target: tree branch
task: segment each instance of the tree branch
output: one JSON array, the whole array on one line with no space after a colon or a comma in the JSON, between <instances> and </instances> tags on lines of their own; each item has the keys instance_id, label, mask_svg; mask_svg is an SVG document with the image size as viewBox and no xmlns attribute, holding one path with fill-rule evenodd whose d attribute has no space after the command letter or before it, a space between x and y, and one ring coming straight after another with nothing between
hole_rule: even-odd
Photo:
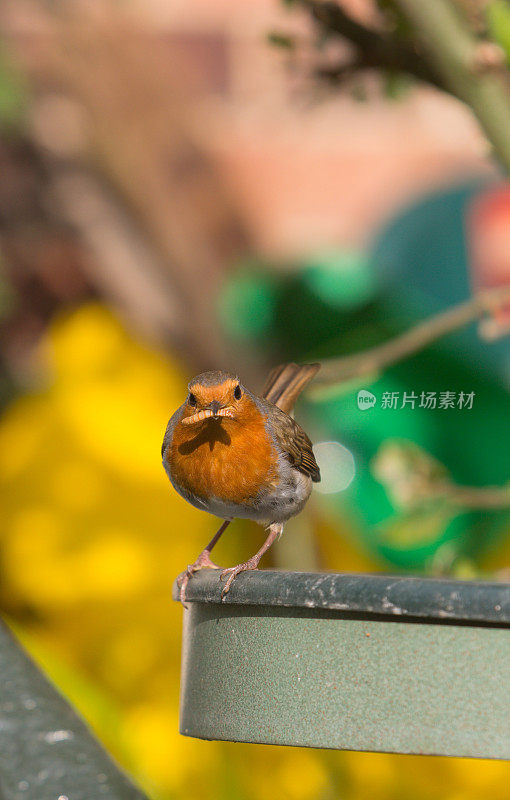
<instances>
[{"instance_id":1,"label":"tree branch","mask_svg":"<svg viewBox=\"0 0 510 800\"><path fill-rule=\"evenodd\" d=\"M324 361L321 371L314 382L313 387L319 389L325 386L337 385L349 380L379 373L383 369L423 349L431 343L477 319L485 313L496 310L510 301L510 286L505 286L483 292L466 302L454 307L431 318L389 341L361 353Z\"/></svg>"},{"instance_id":2,"label":"tree branch","mask_svg":"<svg viewBox=\"0 0 510 800\"><path fill-rule=\"evenodd\" d=\"M444 502L464 510L475 509L496 510L510 508L510 482L502 486L467 486L455 484L445 466L414 442L389 439L382 444L372 462L371 468L375 478L383 485L393 504L405 513L413 513L432 501Z\"/></svg>"},{"instance_id":3,"label":"tree branch","mask_svg":"<svg viewBox=\"0 0 510 800\"><path fill-rule=\"evenodd\" d=\"M460 10L447 0L394 0L397 6L413 26L417 36L424 44L429 62L438 73L441 81L455 95L471 107L506 170L510 170L510 92L505 84L508 79L504 58L502 57L499 70L495 68L494 57L491 69L487 68L486 59L482 58L485 43L472 33L466 21L460 14Z\"/></svg>"},{"instance_id":4,"label":"tree branch","mask_svg":"<svg viewBox=\"0 0 510 800\"><path fill-rule=\"evenodd\" d=\"M351 17L341 6L327 0L302 0L302 5L309 9L312 16L325 32L335 34L345 39L355 47L358 52L355 58L347 64L341 63L337 66L320 68L316 71L319 77L325 77L330 80L341 79L355 70L376 69L403 72L443 90L448 91L438 72L417 52L416 48L394 35L385 33L363 25Z\"/></svg>"},{"instance_id":5,"label":"tree branch","mask_svg":"<svg viewBox=\"0 0 510 800\"><path fill-rule=\"evenodd\" d=\"M503 166L510 172L510 81L504 52L499 45L480 36L479 24L470 23L467 13L451 0L393 0L395 7L411 26L409 39L400 33L387 33L363 25L349 15L342 6L328 0L299 0L325 32L342 37L356 48L356 56L349 62L317 67L316 76L339 83L355 70L380 69L405 73L451 94L467 104L478 119Z\"/></svg>"},{"instance_id":6,"label":"tree branch","mask_svg":"<svg viewBox=\"0 0 510 800\"><path fill-rule=\"evenodd\" d=\"M439 483L430 485L428 495L429 498L442 498L446 499L455 505L468 509L480 509L494 510L510 508L510 486L495 486L475 487L463 486L452 483Z\"/></svg>"}]
</instances>

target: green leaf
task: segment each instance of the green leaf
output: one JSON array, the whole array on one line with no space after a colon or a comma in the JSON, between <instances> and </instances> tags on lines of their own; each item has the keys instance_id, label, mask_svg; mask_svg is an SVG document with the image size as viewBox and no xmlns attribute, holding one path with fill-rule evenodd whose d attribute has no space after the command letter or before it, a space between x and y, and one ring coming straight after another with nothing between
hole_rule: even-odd
<instances>
[{"instance_id":1,"label":"green leaf","mask_svg":"<svg viewBox=\"0 0 510 800\"><path fill-rule=\"evenodd\" d=\"M284 49L290 50L294 50L295 46L295 40L291 36L277 32L271 32L267 34L267 39L270 44L277 47Z\"/></svg>"},{"instance_id":2,"label":"green leaf","mask_svg":"<svg viewBox=\"0 0 510 800\"><path fill-rule=\"evenodd\" d=\"M384 74L384 93L387 98L391 100L399 100L405 98L415 83L409 76L399 72L391 71Z\"/></svg>"},{"instance_id":3,"label":"green leaf","mask_svg":"<svg viewBox=\"0 0 510 800\"><path fill-rule=\"evenodd\" d=\"M22 74L16 67L11 59L1 46L0 49L0 127L6 129L18 127L23 120L28 100L28 91L26 83Z\"/></svg>"},{"instance_id":4,"label":"green leaf","mask_svg":"<svg viewBox=\"0 0 510 800\"><path fill-rule=\"evenodd\" d=\"M405 440L389 439L382 443L372 460L371 465L372 474L384 487L394 507L405 512L420 508L425 504L428 508L431 502L439 502L429 499L430 489L439 484L449 481L449 474L445 466L414 442Z\"/></svg>"},{"instance_id":5,"label":"green leaf","mask_svg":"<svg viewBox=\"0 0 510 800\"><path fill-rule=\"evenodd\" d=\"M486 15L489 32L492 37L503 49L509 62L510 62L510 2L507 0L494 0L487 5Z\"/></svg>"},{"instance_id":6,"label":"green leaf","mask_svg":"<svg viewBox=\"0 0 510 800\"><path fill-rule=\"evenodd\" d=\"M406 514L392 518L380 528L380 542L396 547L423 546L439 539L452 520L459 512L447 503L436 502Z\"/></svg>"}]
</instances>

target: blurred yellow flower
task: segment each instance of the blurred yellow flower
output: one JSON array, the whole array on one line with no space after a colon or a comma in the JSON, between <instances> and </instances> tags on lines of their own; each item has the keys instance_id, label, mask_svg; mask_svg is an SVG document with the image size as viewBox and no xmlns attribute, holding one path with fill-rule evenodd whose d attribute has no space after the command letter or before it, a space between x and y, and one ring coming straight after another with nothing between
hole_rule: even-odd
<instances>
[{"instance_id":1,"label":"blurred yellow flower","mask_svg":"<svg viewBox=\"0 0 510 800\"><path fill-rule=\"evenodd\" d=\"M188 796L188 790L192 792L193 796L206 798L216 796L215 785L219 779L218 771L217 744L194 741L181 736L178 732L178 710L168 710L160 702L134 707L126 716L125 725L126 738L136 756L152 780L164 785L167 789L182 796Z\"/></svg>"},{"instance_id":2,"label":"blurred yellow flower","mask_svg":"<svg viewBox=\"0 0 510 800\"><path fill-rule=\"evenodd\" d=\"M394 760L384 754L374 753L349 753L346 759L351 777L352 784L355 789L353 793L355 797L379 800L392 797L398 782L395 772L397 765Z\"/></svg>"},{"instance_id":3,"label":"blurred yellow flower","mask_svg":"<svg viewBox=\"0 0 510 800\"><path fill-rule=\"evenodd\" d=\"M294 800L307 800L308 798L319 797L324 790L328 783L328 777L322 763L312 751L308 752L301 749L297 751L287 751L283 754L275 774L273 776L273 794L267 793L268 798L274 797L276 787L278 797Z\"/></svg>"},{"instance_id":4,"label":"blurred yellow flower","mask_svg":"<svg viewBox=\"0 0 510 800\"><path fill-rule=\"evenodd\" d=\"M87 306L55 325L46 348L52 358L57 380L54 389L54 406L63 424L67 426L83 448L102 463L139 481L147 479L160 482L162 477L160 461L157 457L160 447L166 422L171 414L184 400L186 382L182 371L163 357L134 342L106 310L98 306Z\"/></svg>"}]
</instances>

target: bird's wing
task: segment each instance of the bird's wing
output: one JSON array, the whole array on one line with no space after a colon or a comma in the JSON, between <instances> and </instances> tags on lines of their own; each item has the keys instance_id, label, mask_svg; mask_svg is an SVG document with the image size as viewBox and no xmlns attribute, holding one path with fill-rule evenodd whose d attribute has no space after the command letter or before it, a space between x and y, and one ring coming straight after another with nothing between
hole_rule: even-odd
<instances>
[{"instance_id":1,"label":"bird's wing","mask_svg":"<svg viewBox=\"0 0 510 800\"><path fill-rule=\"evenodd\" d=\"M261 396L285 412L291 412L296 400L299 395L320 369L320 363L301 365L293 363L276 366L269 374L262 391Z\"/></svg>"},{"instance_id":2,"label":"bird's wing","mask_svg":"<svg viewBox=\"0 0 510 800\"><path fill-rule=\"evenodd\" d=\"M279 449L294 468L306 475L311 477L313 482L321 482L320 470L312 450L312 444L308 436L293 418L276 407L272 406L265 409L271 423L270 429Z\"/></svg>"}]
</instances>

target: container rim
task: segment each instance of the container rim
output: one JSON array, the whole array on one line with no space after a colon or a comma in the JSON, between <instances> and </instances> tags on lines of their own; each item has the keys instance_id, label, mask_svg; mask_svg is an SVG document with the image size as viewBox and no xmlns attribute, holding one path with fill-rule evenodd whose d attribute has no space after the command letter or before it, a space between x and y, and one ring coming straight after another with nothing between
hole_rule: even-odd
<instances>
[{"instance_id":1,"label":"container rim","mask_svg":"<svg viewBox=\"0 0 510 800\"><path fill-rule=\"evenodd\" d=\"M251 571L240 574L233 583L230 592L221 601L221 570L203 569L192 577L186 589L186 602L207 604L327 610L346 614L355 613L394 618L408 617L441 622L450 621L510 625L510 583L456 580L402 575L342 573L329 572L315 573L266 570ZM172 596L176 601L179 595L175 582Z\"/></svg>"}]
</instances>

